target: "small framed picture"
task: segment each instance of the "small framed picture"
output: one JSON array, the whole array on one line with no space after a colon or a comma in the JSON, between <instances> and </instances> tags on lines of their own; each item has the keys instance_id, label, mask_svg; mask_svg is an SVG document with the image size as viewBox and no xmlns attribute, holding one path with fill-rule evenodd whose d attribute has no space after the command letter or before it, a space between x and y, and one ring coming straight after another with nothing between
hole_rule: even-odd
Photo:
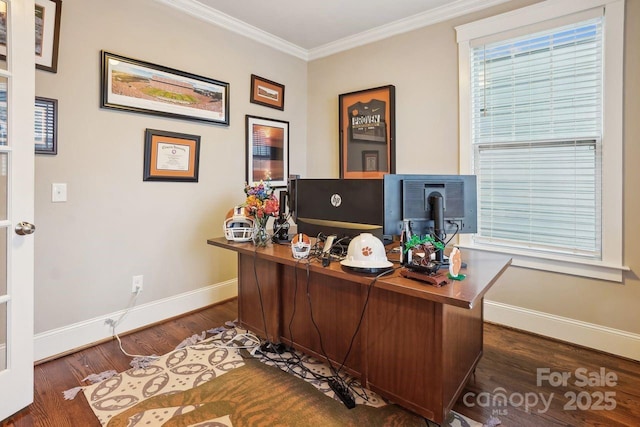
<instances>
[{"instance_id":1,"label":"small framed picture","mask_svg":"<svg viewBox=\"0 0 640 427\"><path fill-rule=\"evenodd\" d=\"M252 74L251 77L251 91L250 102L273 108L280 110L284 110L284 92L285 88L284 85L274 82Z\"/></svg>"},{"instance_id":2,"label":"small framed picture","mask_svg":"<svg viewBox=\"0 0 640 427\"><path fill-rule=\"evenodd\" d=\"M145 134L144 167L143 181L171 181L198 182L200 136L150 129L146 129Z\"/></svg>"},{"instance_id":3,"label":"small framed picture","mask_svg":"<svg viewBox=\"0 0 640 427\"><path fill-rule=\"evenodd\" d=\"M379 151L375 150L366 150L362 152L362 159L363 165L362 167L364 172L375 172L379 171Z\"/></svg>"},{"instance_id":4,"label":"small framed picture","mask_svg":"<svg viewBox=\"0 0 640 427\"><path fill-rule=\"evenodd\" d=\"M289 154L288 155L289 122L246 115L246 181L250 184L264 180L270 180L272 187L283 187L287 185Z\"/></svg>"},{"instance_id":5,"label":"small framed picture","mask_svg":"<svg viewBox=\"0 0 640 427\"><path fill-rule=\"evenodd\" d=\"M41 97L35 97L35 108L34 121L35 125L34 130L35 154L41 154L57 155L57 108L58 100Z\"/></svg>"}]
</instances>

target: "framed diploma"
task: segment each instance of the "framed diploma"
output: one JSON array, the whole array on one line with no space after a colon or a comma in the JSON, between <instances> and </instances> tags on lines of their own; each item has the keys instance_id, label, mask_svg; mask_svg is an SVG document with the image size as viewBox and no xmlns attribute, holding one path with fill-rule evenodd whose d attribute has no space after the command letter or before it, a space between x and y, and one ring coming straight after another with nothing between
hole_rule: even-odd
<instances>
[{"instance_id":1,"label":"framed diploma","mask_svg":"<svg viewBox=\"0 0 640 427\"><path fill-rule=\"evenodd\" d=\"M386 174L395 172L395 86L386 86L339 95L339 130L340 178L347 179L380 179Z\"/></svg>"},{"instance_id":2,"label":"framed diploma","mask_svg":"<svg viewBox=\"0 0 640 427\"><path fill-rule=\"evenodd\" d=\"M143 181L175 181L198 182L200 136L150 129L145 130L145 155Z\"/></svg>"}]
</instances>

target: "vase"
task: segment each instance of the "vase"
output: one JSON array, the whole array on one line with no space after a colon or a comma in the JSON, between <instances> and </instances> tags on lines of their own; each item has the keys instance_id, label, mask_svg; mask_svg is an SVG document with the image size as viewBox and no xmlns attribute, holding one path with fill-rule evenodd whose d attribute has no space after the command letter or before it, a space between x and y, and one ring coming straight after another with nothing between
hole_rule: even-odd
<instances>
[{"instance_id":1,"label":"vase","mask_svg":"<svg viewBox=\"0 0 640 427\"><path fill-rule=\"evenodd\" d=\"M255 246L258 247L266 247L270 239L268 235L266 226L267 226L268 217L264 217L266 218L259 219L255 221L252 239Z\"/></svg>"}]
</instances>

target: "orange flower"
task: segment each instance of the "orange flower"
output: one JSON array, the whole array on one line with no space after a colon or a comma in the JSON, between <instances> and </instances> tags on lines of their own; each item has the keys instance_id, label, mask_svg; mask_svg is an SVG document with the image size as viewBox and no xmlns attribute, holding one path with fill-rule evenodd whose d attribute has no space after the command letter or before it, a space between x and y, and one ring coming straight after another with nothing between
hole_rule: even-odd
<instances>
[{"instance_id":1,"label":"orange flower","mask_svg":"<svg viewBox=\"0 0 640 427\"><path fill-rule=\"evenodd\" d=\"M275 195L273 190L268 181L266 182L260 181L252 186L245 184L244 192L247 196L244 206L248 209L249 213L257 219L262 220L266 220L270 216L278 216L279 210L279 203L278 199Z\"/></svg>"}]
</instances>

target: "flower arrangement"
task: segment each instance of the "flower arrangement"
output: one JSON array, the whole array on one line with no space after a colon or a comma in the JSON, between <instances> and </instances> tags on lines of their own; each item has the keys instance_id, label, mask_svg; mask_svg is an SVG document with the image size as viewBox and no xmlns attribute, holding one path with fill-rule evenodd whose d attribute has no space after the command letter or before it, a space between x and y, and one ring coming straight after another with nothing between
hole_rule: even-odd
<instances>
[{"instance_id":1,"label":"flower arrangement","mask_svg":"<svg viewBox=\"0 0 640 427\"><path fill-rule=\"evenodd\" d=\"M265 246L268 240L266 231L266 227L269 216L277 217L279 213L279 199L275 196L274 191L269 182L261 181L253 185L245 184L244 191L247 197L244 205L248 214L254 218L256 228L253 239L255 244L261 246Z\"/></svg>"},{"instance_id":2,"label":"flower arrangement","mask_svg":"<svg viewBox=\"0 0 640 427\"><path fill-rule=\"evenodd\" d=\"M253 186L246 184L244 191L247 197L246 199L245 206L251 216L252 216L258 221L264 219L265 221L271 216L278 216L279 208L279 202L274 193L274 189L270 186L269 182L260 181L259 183L254 183Z\"/></svg>"}]
</instances>

